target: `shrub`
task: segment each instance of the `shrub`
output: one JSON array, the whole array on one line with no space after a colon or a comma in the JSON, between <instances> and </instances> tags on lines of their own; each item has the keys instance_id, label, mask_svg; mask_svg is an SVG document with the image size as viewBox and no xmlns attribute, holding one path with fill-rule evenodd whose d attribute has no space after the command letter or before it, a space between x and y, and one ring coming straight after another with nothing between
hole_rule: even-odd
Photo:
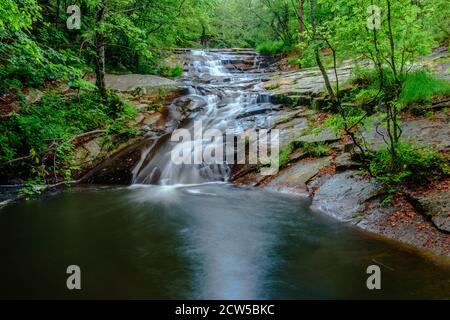
<instances>
[{"instance_id":1,"label":"shrub","mask_svg":"<svg viewBox=\"0 0 450 320\"><path fill-rule=\"evenodd\" d=\"M441 155L432 149L422 146L415 146L405 143L400 143L397 148L398 160L397 165L393 166L390 152L386 148L375 153L370 164L370 168L373 175L380 181L389 187L394 188L401 184L416 184L438 179L442 178L450 174L450 169L448 156Z\"/></svg>"},{"instance_id":2,"label":"shrub","mask_svg":"<svg viewBox=\"0 0 450 320\"><path fill-rule=\"evenodd\" d=\"M280 150L279 159L279 166L282 167L286 165L289 161L289 156L293 151L293 146L290 144Z\"/></svg>"},{"instance_id":3,"label":"shrub","mask_svg":"<svg viewBox=\"0 0 450 320\"><path fill-rule=\"evenodd\" d=\"M426 102L430 101L433 96L444 95L450 95L450 82L432 77L429 73L423 70L421 70L412 73L404 77L403 88L400 97L400 102L407 104L417 102Z\"/></svg>"},{"instance_id":4,"label":"shrub","mask_svg":"<svg viewBox=\"0 0 450 320\"><path fill-rule=\"evenodd\" d=\"M278 83L274 83L270 85L269 85L266 89L270 91L270 90L274 90L279 88L280 86L280 84Z\"/></svg>"},{"instance_id":5,"label":"shrub","mask_svg":"<svg viewBox=\"0 0 450 320\"><path fill-rule=\"evenodd\" d=\"M257 51L264 54L276 54L283 53L285 50L285 46L283 42L281 41L266 41L261 43L256 47Z\"/></svg>"},{"instance_id":6,"label":"shrub","mask_svg":"<svg viewBox=\"0 0 450 320\"><path fill-rule=\"evenodd\" d=\"M171 69L170 74L171 77L179 77L183 75L183 67L181 65L177 64L174 68Z\"/></svg>"},{"instance_id":7,"label":"shrub","mask_svg":"<svg viewBox=\"0 0 450 320\"><path fill-rule=\"evenodd\" d=\"M183 68L181 65L177 65L174 67L173 68L167 65L163 65L160 69L159 73L161 76L168 77L172 77L172 78L181 76L183 73Z\"/></svg>"},{"instance_id":8,"label":"shrub","mask_svg":"<svg viewBox=\"0 0 450 320\"><path fill-rule=\"evenodd\" d=\"M313 47L312 46L308 46L303 52L302 50L302 56L298 59L298 63L301 67L302 68L307 68L316 66L317 64Z\"/></svg>"},{"instance_id":9,"label":"shrub","mask_svg":"<svg viewBox=\"0 0 450 320\"><path fill-rule=\"evenodd\" d=\"M22 103L22 112L0 121L0 129L3 133L0 139L0 176L7 175L11 172L11 166L4 163L22 157L33 157L33 161L20 161L14 164L22 166L17 174L35 181L47 178L45 167L49 165L53 174L55 162L57 173L61 176L70 177L72 143L72 138L82 133L99 129L105 129L110 133L116 133L133 134L126 125L135 115L136 111L133 106L123 103L117 96L110 94L109 103L105 104L100 96L94 91L87 91L78 95L64 96L59 93L46 92L38 105L28 105ZM48 175L52 180L55 175Z\"/></svg>"},{"instance_id":10,"label":"shrub","mask_svg":"<svg viewBox=\"0 0 450 320\"><path fill-rule=\"evenodd\" d=\"M318 158L321 157L329 155L331 151L329 147L324 144L320 143L305 143L307 142L303 143L302 144L301 148L311 156Z\"/></svg>"},{"instance_id":11,"label":"shrub","mask_svg":"<svg viewBox=\"0 0 450 320\"><path fill-rule=\"evenodd\" d=\"M360 106L364 106L373 102L379 93L379 89L371 87L367 88L365 88L356 93L354 97L355 102Z\"/></svg>"}]
</instances>

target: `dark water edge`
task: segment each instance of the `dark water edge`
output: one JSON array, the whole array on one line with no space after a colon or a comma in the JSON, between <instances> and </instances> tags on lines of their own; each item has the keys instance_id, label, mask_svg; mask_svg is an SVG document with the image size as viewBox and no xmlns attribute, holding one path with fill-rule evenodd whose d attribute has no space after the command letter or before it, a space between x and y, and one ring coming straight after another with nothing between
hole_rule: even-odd
<instances>
[{"instance_id":1,"label":"dark water edge","mask_svg":"<svg viewBox=\"0 0 450 320\"><path fill-rule=\"evenodd\" d=\"M244 189L226 184L207 184L195 186L162 187L152 186L125 188L78 187L49 197L20 203L0 209L0 298L125 299L396 299L450 299L450 265L447 259L427 258L418 250L362 232L309 209L309 200L302 197L256 189ZM369 291L366 286L366 267L380 263L382 272L382 291ZM82 271L82 291L69 291L66 287L66 267L74 264L80 266Z\"/></svg>"}]
</instances>

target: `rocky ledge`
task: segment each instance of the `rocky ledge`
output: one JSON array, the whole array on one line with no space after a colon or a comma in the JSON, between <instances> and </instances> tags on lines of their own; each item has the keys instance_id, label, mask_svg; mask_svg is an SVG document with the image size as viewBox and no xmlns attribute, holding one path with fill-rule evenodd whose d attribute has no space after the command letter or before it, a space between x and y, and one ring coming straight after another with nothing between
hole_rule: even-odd
<instances>
[{"instance_id":1,"label":"rocky ledge","mask_svg":"<svg viewBox=\"0 0 450 320\"><path fill-rule=\"evenodd\" d=\"M382 185L361 172L359 163L352 158L353 144L345 137L327 129L316 132L315 128L320 127L329 114L319 111L324 99L324 86L318 68L311 68L306 70L273 74L261 87L266 89L268 100L281 106L268 112L264 116L271 119L271 128L280 129L280 148L288 147L289 153L278 175L266 177L260 174L257 166L236 166L233 170L231 180L238 185L247 185L287 192L301 193L311 198L312 208L331 216L338 220L417 248L425 249L439 255L450 257L450 180L441 181L425 187L406 188L397 194L390 204L384 204L386 193ZM450 150L450 101L444 99L427 106L433 115L415 117L408 114L402 115L402 124L403 138L407 141L430 146L440 152L448 154ZM372 149L380 149L384 144L382 137L375 130L376 122L371 128L362 133ZM325 145L330 152L321 157L313 156L302 147L305 143ZM342 84L348 79L351 73L351 66L343 66L338 71L339 79ZM330 73L330 80L335 76Z\"/></svg>"},{"instance_id":2,"label":"rocky ledge","mask_svg":"<svg viewBox=\"0 0 450 320\"><path fill-rule=\"evenodd\" d=\"M185 97L185 88L178 82L170 79L149 75L130 74L126 75L106 75L106 85L117 92L121 98L135 106L138 111L137 116L127 126L138 129L138 136L131 138L125 135L119 135L109 136L100 131L81 137L75 141L75 160L80 169L75 175L77 183L128 185L132 183L133 169L140 159L143 150L155 145L165 136L180 126L184 120L204 107L199 101Z\"/></svg>"}]
</instances>

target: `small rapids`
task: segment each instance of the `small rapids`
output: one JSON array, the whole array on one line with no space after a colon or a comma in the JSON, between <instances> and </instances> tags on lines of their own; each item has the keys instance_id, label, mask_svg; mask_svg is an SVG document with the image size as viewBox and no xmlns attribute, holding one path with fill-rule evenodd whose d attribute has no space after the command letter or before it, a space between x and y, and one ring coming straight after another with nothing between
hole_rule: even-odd
<instances>
[{"instance_id":1,"label":"small rapids","mask_svg":"<svg viewBox=\"0 0 450 320\"><path fill-rule=\"evenodd\" d=\"M191 62L186 76L183 81L190 93L188 98L195 100L201 99L203 107L193 119L202 124L202 133L212 129L223 131L231 130L234 134L238 134L250 128L267 128L267 119L262 116L256 117L254 122L240 121L239 116L249 110L271 106L266 97L258 87L261 80L261 73L244 72L232 73L224 65L239 58L230 53L202 51L203 50L193 50L190 55ZM192 141L174 142L169 139L159 147L156 153L147 158L149 154L148 150L144 150L140 164L135 170L135 175L133 180L135 184L152 184L165 185L201 183L215 181L226 181L229 176L230 169L225 160L218 164L203 163L203 151L212 143L224 143L220 141L212 141L194 134L194 120L183 127L192 133ZM192 150L192 158L201 160L192 164L179 164L172 162L172 153L181 154L183 150ZM259 57L255 55L253 66L258 67L261 62Z\"/></svg>"}]
</instances>

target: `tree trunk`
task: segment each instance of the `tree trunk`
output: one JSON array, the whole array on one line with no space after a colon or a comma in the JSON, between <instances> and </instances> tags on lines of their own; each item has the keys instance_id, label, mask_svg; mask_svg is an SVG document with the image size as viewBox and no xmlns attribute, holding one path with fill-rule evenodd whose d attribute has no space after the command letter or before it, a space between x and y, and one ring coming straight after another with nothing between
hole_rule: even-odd
<instances>
[{"instance_id":1,"label":"tree trunk","mask_svg":"<svg viewBox=\"0 0 450 320\"><path fill-rule=\"evenodd\" d=\"M400 80L399 82L397 71L395 59L395 45L393 31L392 27L391 6L391 1L387 0L387 10L388 20L389 38L391 53L391 66L394 76L397 85L399 85Z\"/></svg>"},{"instance_id":2,"label":"tree trunk","mask_svg":"<svg viewBox=\"0 0 450 320\"><path fill-rule=\"evenodd\" d=\"M207 42L208 38L207 40L206 28L204 24L203 23L201 24L202 30L201 40L200 38L201 45L202 47L206 47L207 46Z\"/></svg>"},{"instance_id":3,"label":"tree trunk","mask_svg":"<svg viewBox=\"0 0 450 320\"><path fill-rule=\"evenodd\" d=\"M57 0L56 4L55 21L55 25L57 28L59 24L60 10L60 0Z\"/></svg>"},{"instance_id":4,"label":"tree trunk","mask_svg":"<svg viewBox=\"0 0 450 320\"><path fill-rule=\"evenodd\" d=\"M319 46L316 44L314 44L314 47L316 62L320 70L324 80L326 87L327 91L333 102L337 102L337 98L332 87L327 73L325 67L324 67L320 57ZM313 40L316 41L317 39L317 32L315 16L315 9L314 0L310 0L311 21L312 25Z\"/></svg>"},{"instance_id":5,"label":"tree trunk","mask_svg":"<svg viewBox=\"0 0 450 320\"><path fill-rule=\"evenodd\" d=\"M298 27L299 43L303 42L304 39L303 34L303 0L299 0L298 11Z\"/></svg>"},{"instance_id":6,"label":"tree trunk","mask_svg":"<svg viewBox=\"0 0 450 320\"><path fill-rule=\"evenodd\" d=\"M107 96L105 80L105 37L103 33L104 32L96 31L95 36L96 61L96 85L102 98L106 102L107 100ZM96 20L97 26L103 21L105 10L105 4L104 0L102 0L99 5L96 15Z\"/></svg>"}]
</instances>

